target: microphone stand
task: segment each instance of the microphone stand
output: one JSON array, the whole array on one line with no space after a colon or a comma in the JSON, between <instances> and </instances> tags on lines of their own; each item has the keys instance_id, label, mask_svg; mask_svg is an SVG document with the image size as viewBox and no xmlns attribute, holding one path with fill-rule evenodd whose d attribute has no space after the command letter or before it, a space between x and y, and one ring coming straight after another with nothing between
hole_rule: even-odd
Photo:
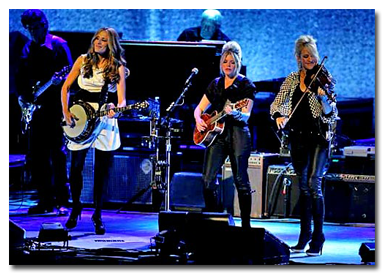
<instances>
[{"instance_id":1,"label":"microphone stand","mask_svg":"<svg viewBox=\"0 0 390 280\"><path fill-rule=\"evenodd\" d=\"M172 102L170 106L166 109L167 114L166 115L163 119L161 123L161 126L165 126L167 127L166 132L166 162L165 183L166 188L165 191L165 211L170 211L170 171L171 163L170 165L171 159L171 129L172 131L170 116L176 106L181 106L184 104L184 100L185 94L188 90L192 83L189 81L190 82L186 83L185 87L180 95L176 101L177 102Z\"/></svg>"}]
</instances>

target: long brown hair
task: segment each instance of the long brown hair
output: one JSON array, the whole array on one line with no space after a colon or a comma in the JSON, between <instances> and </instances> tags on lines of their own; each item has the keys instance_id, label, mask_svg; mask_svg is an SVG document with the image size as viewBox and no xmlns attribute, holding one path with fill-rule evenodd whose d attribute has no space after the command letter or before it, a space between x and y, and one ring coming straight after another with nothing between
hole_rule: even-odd
<instances>
[{"instance_id":1,"label":"long brown hair","mask_svg":"<svg viewBox=\"0 0 390 280\"><path fill-rule=\"evenodd\" d=\"M99 62L99 58L98 54L94 50L94 42L99 34L103 31L107 32L109 37L108 44L108 49L104 55L108 62L105 67L103 73L104 79L112 83L117 83L119 80L119 74L118 69L121 65L126 66L126 61L124 58L124 50L121 46L119 40L119 36L117 32L113 28L109 27L103 27L96 31L91 41L91 44L88 50L84 66L85 71L84 76L86 78L92 77L93 66L97 67Z\"/></svg>"}]
</instances>

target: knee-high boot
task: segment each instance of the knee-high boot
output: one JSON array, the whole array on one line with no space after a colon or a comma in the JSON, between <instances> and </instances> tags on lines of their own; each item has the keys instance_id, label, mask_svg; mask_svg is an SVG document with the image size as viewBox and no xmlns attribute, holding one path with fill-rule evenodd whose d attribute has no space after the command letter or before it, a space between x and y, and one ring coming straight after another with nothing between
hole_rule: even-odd
<instances>
[{"instance_id":1,"label":"knee-high boot","mask_svg":"<svg viewBox=\"0 0 390 280\"><path fill-rule=\"evenodd\" d=\"M324 210L324 201L323 196L319 196L321 197L317 197L313 198L312 203L313 222L314 226L312 240L309 245L310 245L310 249L305 252L309 255L312 256L322 255L322 248L325 241L324 233L323 232Z\"/></svg>"},{"instance_id":2,"label":"knee-high boot","mask_svg":"<svg viewBox=\"0 0 390 280\"><path fill-rule=\"evenodd\" d=\"M205 204L205 212L218 212L218 201L217 192L214 190L209 189L205 189L204 188L203 193Z\"/></svg>"},{"instance_id":3,"label":"knee-high boot","mask_svg":"<svg viewBox=\"0 0 390 280\"><path fill-rule=\"evenodd\" d=\"M291 251L296 252L304 252L304 250L308 242L311 240L312 236L311 226L312 212L312 200L310 195L307 195L301 194L299 199L300 215L300 233L298 243L297 245L290 247Z\"/></svg>"},{"instance_id":4,"label":"knee-high boot","mask_svg":"<svg viewBox=\"0 0 390 280\"><path fill-rule=\"evenodd\" d=\"M242 228L250 228L250 220L251 208L252 200L251 193L239 193L238 195L240 211L241 220L242 224Z\"/></svg>"}]
</instances>

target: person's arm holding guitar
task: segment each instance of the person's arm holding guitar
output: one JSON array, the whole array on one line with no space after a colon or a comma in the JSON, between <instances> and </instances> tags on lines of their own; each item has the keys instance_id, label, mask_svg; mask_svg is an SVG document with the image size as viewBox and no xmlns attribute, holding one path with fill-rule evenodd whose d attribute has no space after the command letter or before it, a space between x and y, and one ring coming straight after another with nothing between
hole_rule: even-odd
<instances>
[{"instance_id":1,"label":"person's arm holding guitar","mask_svg":"<svg viewBox=\"0 0 390 280\"><path fill-rule=\"evenodd\" d=\"M224 109L225 113L228 115L232 115L235 119L245 121L243 122L247 122L251 114L251 111L253 107L253 100L249 99L246 100L248 100L247 105L243 107L239 110L235 109L229 104L226 105Z\"/></svg>"},{"instance_id":2,"label":"person's arm holding guitar","mask_svg":"<svg viewBox=\"0 0 390 280\"><path fill-rule=\"evenodd\" d=\"M194 116L196 123L196 127L199 132L205 131L207 129L207 125L203 119L201 117L203 113L211 104L206 95L204 94L200 102L194 111Z\"/></svg>"}]
</instances>

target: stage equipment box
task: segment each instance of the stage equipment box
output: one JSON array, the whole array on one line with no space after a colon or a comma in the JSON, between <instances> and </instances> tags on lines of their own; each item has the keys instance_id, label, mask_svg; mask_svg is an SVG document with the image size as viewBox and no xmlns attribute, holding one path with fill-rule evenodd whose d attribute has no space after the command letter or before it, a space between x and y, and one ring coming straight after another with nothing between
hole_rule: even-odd
<instances>
[{"instance_id":1,"label":"stage equipment box","mask_svg":"<svg viewBox=\"0 0 390 280\"><path fill-rule=\"evenodd\" d=\"M203 187L202 174L194 172L176 172L173 176L170 187L170 205L172 209L179 210L193 210L198 211L202 210L205 206L203 195ZM217 185L218 199L221 200L221 189ZM222 177L218 174L216 182L218 185Z\"/></svg>"},{"instance_id":2,"label":"stage equipment box","mask_svg":"<svg viewBox=\"0 0 390 280\"><path fill-rule=\"evenodd\" d=\"M294 217L299 218L299 182L293 167L292 164L286 164L284 165L272 165L268 166L265 193L265 208L264 215L269 218L274 217L281 218Z\"/></svg>"},{"instance_id":3,"label":"stage equipment box","mask_svg":"<svg viewBox=\"0 0 390 280\"><path fill-rule=\"evenodd\" d=\"M265 206L265 198L266 174L268 166L275 163L280 160L279 158L279 154L273 153L252 153L248 161L249 164L248 171L249 178L252 190L255 190L252 194L252 205L251 218L261 218L264 216ZM225 162L222 168L222 181L224 192L223 200L224 206L228 212L233 211L233 216L240 216L240 210L238 200L237 190L234 186L230 159L228 158Z\"/></svg>"},{"instance_id":4,"label":"stage equipment box","mask_svg":"<svg viewBox=\"0 0 390 280\"><path fill-rule=\"evenodd\" d=\"M105 179L103 190L103 203L125 203L132 199L134 204L151 205L152 201L150 184L152 180L152 162L150 158L153 152L148 150L135 150L123 152L113 152L110 158L108 175ZM96 157L95 148L90 148L87 154L82 175L83 175L83 188L81 194L81 202L91 205L94 201L94 173L101 171L95 169L95 163ZM71 159L69 150L67 157L68 172L69 172Z\"/></svg>"},{"instance_id":5,"label":"stage equipment box","mask_svg":"<svg viewBox=\"0 0 390 280\"><path fill-rule=\"evenodd\" d=\"M348 147L344 147L344 156L349 157L374 157L375 155L375 146L346 146Z\"/></svg>"},{"instance_id":6,"label":"stage equipment box","mask_svg":"<svg viewBox=\"0 0 390 280\"><path fill-rule=\"evenodd\" d=\"M336 174L334 173L330 173L324 176L325 202L325 221L345 223L375 223L375 175Z\"/></svg>"}]
</instances>

